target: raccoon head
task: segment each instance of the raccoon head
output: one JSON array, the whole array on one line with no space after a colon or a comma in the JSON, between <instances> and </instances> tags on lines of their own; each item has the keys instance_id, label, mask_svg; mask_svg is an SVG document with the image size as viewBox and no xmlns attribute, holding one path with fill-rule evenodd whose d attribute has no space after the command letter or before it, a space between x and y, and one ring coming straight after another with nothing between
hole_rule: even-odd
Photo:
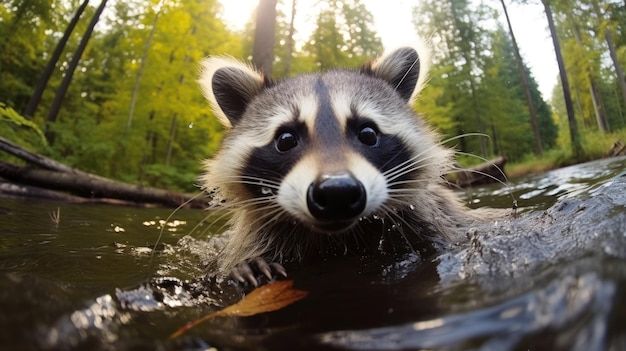
<instances>
[{"instance_id":1,"label":"raccoon head","mask_svg":"<svg viewBox=\"0 0 626 351\"><path fill-rule=\"evenodd\" d=\"M359 70L336 70L273 82L249 66L232 59L211 57L203 62L203 71L200 81L203 91L221 122L230 129L217 156L207 164L207 172L202 180L206 187L219 187L226 197L244 210L256 213L259 228L273 222L288 221L318 232L335 233L345 231L357 224L360 218L410 204L419 190L438 180L443 165L448 163L448 152L439 146L432 132L412 110L410 106L424 77L420 72L420 59L415 49L401 48L365 65Z\"/></svg>"}]
</instances>

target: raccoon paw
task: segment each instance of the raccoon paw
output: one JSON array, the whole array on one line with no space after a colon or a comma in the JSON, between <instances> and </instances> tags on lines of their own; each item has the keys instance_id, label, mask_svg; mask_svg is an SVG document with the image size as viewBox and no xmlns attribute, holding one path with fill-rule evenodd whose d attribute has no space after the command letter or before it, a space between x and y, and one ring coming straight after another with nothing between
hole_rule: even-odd
<instances>
[{"instance_id":1,"label":"raccoon paw","mask_svg":"<svg viewBox=\"0 0 626 351\"><path fill-rule=\"evenodd\" d=\"M248 282L254 286L258 286L258 281L255 276L255 274L262 274L270 280L273 278L273 274L279 274L285 277L287 276L286 269L280 264L275 262L267 263L262 257L257 257L248 262L243 262L235 266L230 273L231 278L242 283Z\"/></svg>"}]
</instances>

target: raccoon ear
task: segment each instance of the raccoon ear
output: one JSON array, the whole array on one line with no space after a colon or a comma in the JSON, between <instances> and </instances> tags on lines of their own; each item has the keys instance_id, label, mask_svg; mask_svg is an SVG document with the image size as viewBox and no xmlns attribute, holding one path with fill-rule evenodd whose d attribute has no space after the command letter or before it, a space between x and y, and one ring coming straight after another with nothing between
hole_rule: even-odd
<instances>
[{"instance_id":1,"label":"raccoon ear","mask_svg":"<svg viewBox=\"0 0 626 351\"><path fill-rule=\"evenodd\" d=\"M202 71L199 81L204 95L210 102L214 113L223 125L230 128L238 123L251 100L263 90L266 84L262 73L258 72L251 67L235 59L227 57L211 57L202 61Z\"/></svg>"},{"instance_id":2,"label":"raccoon ear","mask_svg":"<svg viewBox=\"0 0 626 351\"><path fill-rule=\"evenodd\" d=\"M404 47L393 51L368 63L363 67L363 71L386 81L396 90L405 101L411 102L418 93L425 78L425 74L421 75L422 63L416 49L409 47Z\"/></svg>"}]
</instances>

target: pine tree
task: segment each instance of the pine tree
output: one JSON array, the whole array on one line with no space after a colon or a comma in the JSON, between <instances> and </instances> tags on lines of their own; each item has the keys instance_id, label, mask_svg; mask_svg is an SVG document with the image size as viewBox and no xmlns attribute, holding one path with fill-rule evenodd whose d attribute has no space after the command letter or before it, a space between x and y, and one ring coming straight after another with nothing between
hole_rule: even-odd
<instances>
[{"instance_id":1,"label":"pine tree","mask_svg":"<svg viewBox=\"0 0 626 351\"><path fill-rule=\"evenodd\" d=\"M573 155L576 159L580 159L583 154L582 145L574 112L569 82L560 46L558 35L554 21L551 7L552 5L550 0L542 0L552 39L559 70L561 81L563 95L566 109L570 135L570 143Z\"/></svg>"},{"instance_id":2,"label":"pine tree","mask_svg":"<svg viewBox=\"0 0 626 351\"><path fill-rule=\"evenodd\" d=\"M354 67L361 64L366 60L379 54L382 50L382 43L373 28L373 16L360 0L349 0L345 1L329 0L324 4L319 4L321 9L316 22L316 27L308 42L305 46L305 52L313 58L318 68L323 70L335 67Z\"/></svg>"}]
</instances>

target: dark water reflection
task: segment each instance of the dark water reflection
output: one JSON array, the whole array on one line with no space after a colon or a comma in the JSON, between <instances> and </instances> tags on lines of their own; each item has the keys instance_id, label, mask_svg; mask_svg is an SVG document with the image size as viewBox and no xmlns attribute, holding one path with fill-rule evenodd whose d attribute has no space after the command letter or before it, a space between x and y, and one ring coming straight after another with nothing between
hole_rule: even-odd
<instances>
[{"instance_id":1,"label":"dark water reflection","mask_svg":"<svg viewBox=\"0 0 626 351\"><path fill-rule=\"evenodd\" d=\"M125 208L93 205L79 205L29 200L0 199L0 349L168 350L239 349L344 349L379 350L431 349L454 350L626 350L626 250L626 176L619 176L626 168L626 158L597 161L511 181L508 187L496 186L478 187L464 194L474 206L512 207L512 194L519 204L520 217L469 232L470 244L434 258L403 253L399 258L392 253L378 257L341 257L310 266L288 267L296 288L310 292L306 298L279 311L243 318L219 318L203 324L176 341L167 341L167 336L182 325L239 300L245 291L227 282L204 277L205 263L214 250L204 238L221 227L223 216L196 210L179 211L165 222L170 210ZM60 221L55 225L48 215L60 207ZM163 227L163 234L155 252L152 248Z\"/></svg>"}]
</instances>

